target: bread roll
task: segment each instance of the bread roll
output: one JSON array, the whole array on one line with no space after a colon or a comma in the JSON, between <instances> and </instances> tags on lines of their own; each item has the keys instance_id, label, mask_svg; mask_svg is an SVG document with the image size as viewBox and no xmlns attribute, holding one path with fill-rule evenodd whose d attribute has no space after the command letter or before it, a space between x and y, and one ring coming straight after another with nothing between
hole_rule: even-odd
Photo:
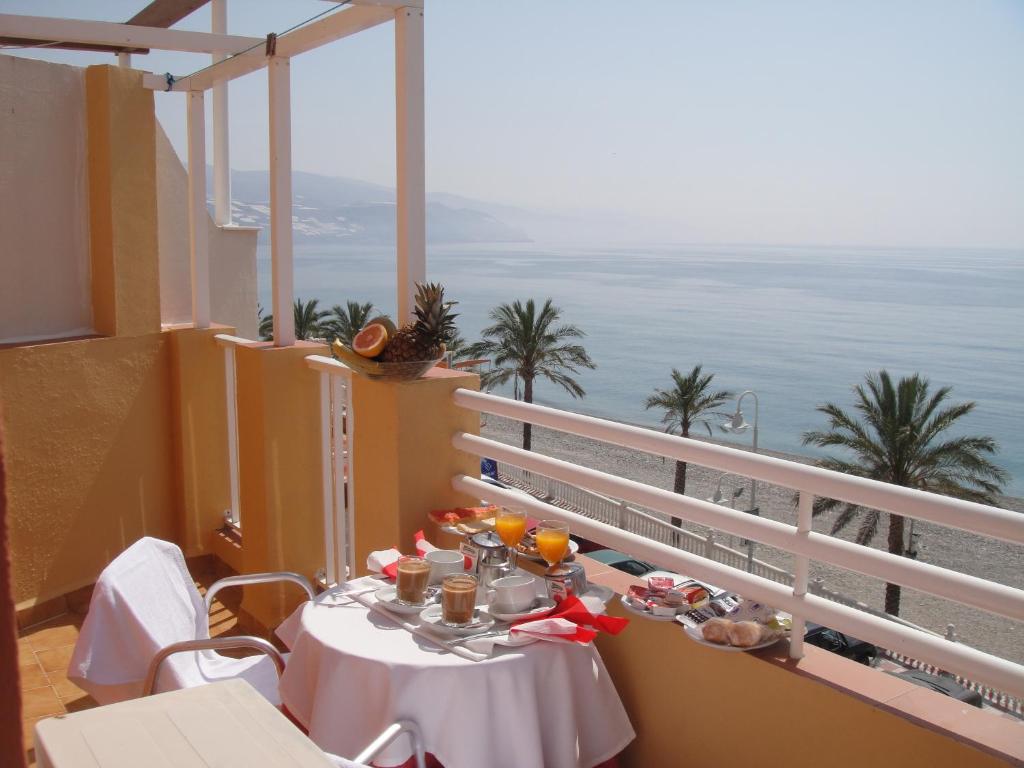
<instances>
[{"instance_id":1,"label":"bread roll","mask_svg":"<svg viewBox=\"0 0 1024 768\"><path fill-rule=\"evenodd\" d=\"M729 631L733 624L730 620L721 618L712 618L701 625L702 634L704 639L708 642L725 645L729 644Z\"/></svg>"},{"instance_id":2,"label":"bread roll","mask_svg":"<svg viewBox=\"0 0 1024 768\"><path fill-rule=\"evenodd\" d=\"M737 647L751 647L778 637L779 633L775 630L752 621L732 622L728 628L728 640L731 645Z\"/></svg>"}]
</instances>

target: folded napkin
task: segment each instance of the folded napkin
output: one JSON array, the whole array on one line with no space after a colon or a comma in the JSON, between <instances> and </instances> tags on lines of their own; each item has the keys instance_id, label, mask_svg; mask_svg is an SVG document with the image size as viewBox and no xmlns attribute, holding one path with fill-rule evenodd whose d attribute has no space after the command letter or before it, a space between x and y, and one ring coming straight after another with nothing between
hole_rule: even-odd
<instances>
[{"instance_id":1,"label":"folded napkin","mask_svg":"<svg viewBox=\"0 0 1024 768\"><path fill-rule=\"evenodd\" d=\"M372 551L367 558L367 567L370 571L383 574L393 581L397 579L397 563L402 554L395 546L386 550ZM419 556L423 557L429 552L438 549L425 540L424 534L421 529L414 535L416 551Z\"/></svg>"},{"instance_id":2,"label":"folded napkin","mask_svg":"<svg viewBox=\"0 0 1024 768\"><path fill-rule=\"evenodd\" d=\"M602 631L612 635L618 635L629 623L629 619L591 613L576 595L570 595L565 598L559 599L555 607L547 614L539 618L524 619L514 623L510 630L510 636L526 635L538 639L554 642L573 642L588 644Z\"/></svg>"}]
</instances>

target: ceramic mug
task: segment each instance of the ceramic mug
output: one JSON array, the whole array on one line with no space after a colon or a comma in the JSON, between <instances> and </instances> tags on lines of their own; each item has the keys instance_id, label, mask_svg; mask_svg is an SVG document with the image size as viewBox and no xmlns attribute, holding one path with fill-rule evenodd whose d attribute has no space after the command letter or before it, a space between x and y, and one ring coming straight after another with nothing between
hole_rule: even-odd
<instances>
[{"instance_id":1,"label":"ceramic mug","mask_svg":"<svg viewBox=\"0 0 1024 768\"><path fill-rule=\"evenodd\" d=\"M529 610L537 598L535 577L527 575L513 575L496 579L491 584L491 606L496 610L502 613L516 613Z\"/></svg>"},{"instance_id":2,"label":"ceramic mug","mask_svg":"<svg viewBox=\"0 0 1024 768\"><path fill-rule=\"evenodd\" d=\"M430 566L429 584L440 584L447 575L460 573L464 572L464 557L461 552L454 550L435 550L426 554L425 558Z\"/></svg>"}]
</instances>

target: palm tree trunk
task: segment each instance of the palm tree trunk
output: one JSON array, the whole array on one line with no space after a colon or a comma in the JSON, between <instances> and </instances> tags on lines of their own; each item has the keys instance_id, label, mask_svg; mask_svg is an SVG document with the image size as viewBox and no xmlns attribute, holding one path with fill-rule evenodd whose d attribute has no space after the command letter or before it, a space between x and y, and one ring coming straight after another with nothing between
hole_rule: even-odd
<instances>
[{"instance_id":1,"label":"palm tree trunk","mask_svg":"<svg viewBox=\"0 0 1024 768\"><path fill-rule=\"evenodd\" d=\"M532 438L532 424L528 422L523 422L523 450L531 450ZM524 376L524 402L528 403L532 403L533 387L533 381L532 377L528 378Z\"/></svg>"},{"instance_id":2,"label":"palm tree trunk","mask_svg":"<svg viewBox=\"0 0 1024 768\"><path fill-rule=\"evenodd\" d=\"M905 518L899 515L890 514L888 533L888 551L894 555L904 556L904 532ZM901 587L897 584L887 583L885 594L885 612L891 615L898 616L900 611Z\"/></svg>"}]
</instances>

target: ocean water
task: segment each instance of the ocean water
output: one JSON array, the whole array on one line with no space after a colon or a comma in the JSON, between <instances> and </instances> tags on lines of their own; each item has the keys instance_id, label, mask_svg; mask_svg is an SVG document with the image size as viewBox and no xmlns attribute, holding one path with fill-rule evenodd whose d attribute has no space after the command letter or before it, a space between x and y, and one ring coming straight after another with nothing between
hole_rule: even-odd
<instances>
[{"instance_id":1,"label":"ocean water","mask_svg":"<svg viewBox=\"0 0 1024 768\"><path fill-rule=\"evenodd\" d=\"M895 375L921 372L936 386L953 386L953 401L975 400L977 409L962 421L960 432L994 436L1001 448L995 460L1012 475L1006 491L1020 497L1024 490L1024 251L762 246L662 246L608 247L531 244L430 246L427 276L444 283L450 296L459 301L459 327L467 340L476 340L490 309L505 300L552 297L565 319L586 331L585 346L598 367L578 376L587 396L577 401L551 383L539 381L536 402L657 428L660 414L644 410L643 401L657 387L669 387L672 367L685 372L700 362L719 388L756 391L760 402L759 443L765 449L821 455L800 443L803 431L826 427L815 406L827 401L852 406L851 387L869 371L886 368ZM295 295L329 306L349 299L370 300L387 313L394 311L394 251L390 248L302 245L295 252ZM260 298L265 308L270 306L270 252L262 246L259 255ZM743 401L748 420L753 417L751 397Z\"/></svg>"}]
</instances>

